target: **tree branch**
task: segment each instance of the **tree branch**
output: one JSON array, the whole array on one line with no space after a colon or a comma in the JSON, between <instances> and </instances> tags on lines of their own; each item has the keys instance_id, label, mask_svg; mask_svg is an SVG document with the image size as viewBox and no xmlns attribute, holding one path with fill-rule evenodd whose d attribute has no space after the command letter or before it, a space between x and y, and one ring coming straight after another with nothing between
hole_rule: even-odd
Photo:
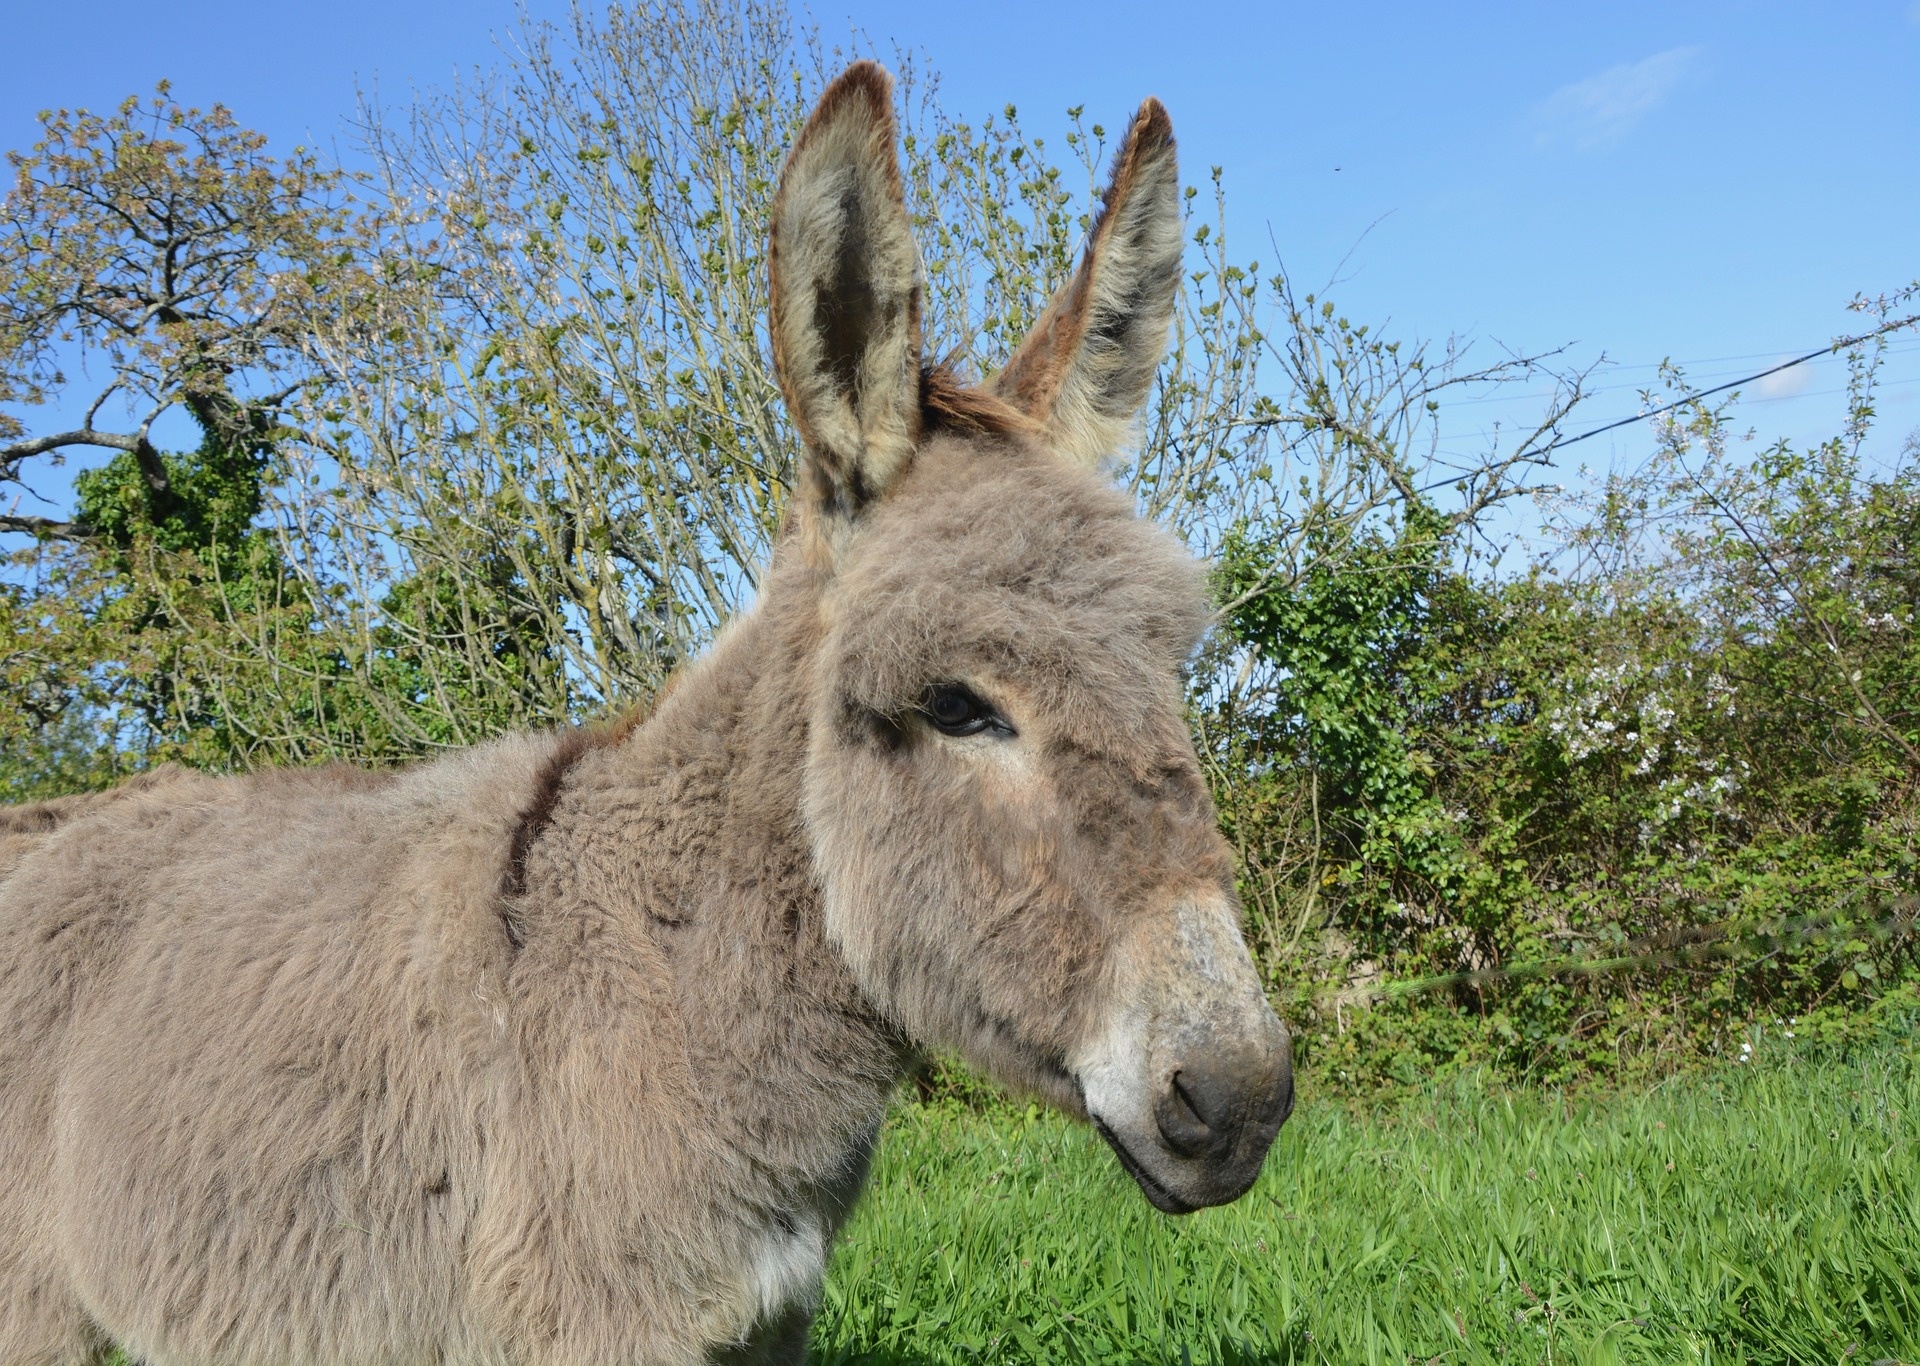
<instances>
[{"instance_id":1,"label":"tree branch","mask_svg":"<svg viewBox=\"0 0 1920 1366\"><path fill-rule=\"evenodd\" d=\"M0 463L10 467L25 459L50 452L66 446L87 446L108 448L137 453L142 446L148 444L144 435L132 435L98 430L90 426L84 428L22 440L0 447Z\"/></svg>"},{"instance_id":2,"label":"tree branch","mask_svg":"<svg viewBox=\"0 0 1920 1366\"><path fill-rule=\"evenodd\" d=\"M126 451L135 456L145 480L154 493L167 493L170 484L163 462L145 434L151 417L138 434L127 434L104 431L89 427L22 440L0 447L0 478L16 478L16 468L20 461L68 446L88 446Z\"/></svg>"},{"instance_id":3,"label":"tree branch","mask_svg":"<svg viewBox=\"0 0 1920 1366\"><path fill-rule=\"evenodd\" d=\"M85 541L93 535L93 528L81 523L60 521L32 515L0 514L0 532L16 532L31 535L37 538L78 542Z\"/></svg>"}]
</instances>

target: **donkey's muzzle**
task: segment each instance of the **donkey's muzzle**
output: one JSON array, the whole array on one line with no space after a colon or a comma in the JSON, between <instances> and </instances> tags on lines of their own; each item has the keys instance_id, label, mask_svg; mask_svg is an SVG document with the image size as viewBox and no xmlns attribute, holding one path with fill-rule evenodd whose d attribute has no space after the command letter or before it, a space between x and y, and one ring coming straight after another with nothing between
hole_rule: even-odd
<instances>
[{"instance_id":1,"label":"donkey's muzzle","mask_svg":"<svg viewBox=\"0 0 1920 1366\"><path fill-rule=\"evenodd\" d=\"M1173 1214L1236 1200L1256 1181L1269 1148L1294 1105L1290 1036L1268 1003L1240 935L1237 911L1225 897L1196 900L1178 908L1172 940L1146 941L1131 957L1151 966L1128 982L1102 1028L1069 1060L1086 1112L1152 1205Z\"/></svg>"},{"instance_id":2,"label":"donkey's muzzle","mask_svg":"<svg viewBox=\"0 0 1920 1366\"><path fill-rule=\"evenodd\" d=\"M1147 1111L1135 1123L1125 1120L1123 1106L1111 1118L1089 1105L1092 1122L1151 1204L1166 1213L1181 1214L1238 1199L1258 1178L1267 1152L1294 1104L1290 1041L1283 1026L1269 1015L1271 1029L1237 1047L1221 1047L1217 1036L1202 1035L1176 1051L1177 1064L1154 1069L1163 1080Z\"/></svg>"},{"instance_id":3,"label":"donkey's muzzle","mask_svg":"<svg viewBox=\"0 0 1920 1366\"><path fill-rule=\"evenodd\" d=\"M1216 1040L1185 1050L1172 1067L1157 1068L1165 1078L1152 1104L1153 1133L1147 1143L1159 1152L1129 1152L1108 1133L1107 1137L1150 1202L1166 1212L1179 1213L1235 1200L1257 1180L1267 1152L1292 1109L1294 1100L1290 1042L1284 1029L1274 1020L1272 1031L1240 1048L1220 1048Z\"/></svg>"}]
</instances>

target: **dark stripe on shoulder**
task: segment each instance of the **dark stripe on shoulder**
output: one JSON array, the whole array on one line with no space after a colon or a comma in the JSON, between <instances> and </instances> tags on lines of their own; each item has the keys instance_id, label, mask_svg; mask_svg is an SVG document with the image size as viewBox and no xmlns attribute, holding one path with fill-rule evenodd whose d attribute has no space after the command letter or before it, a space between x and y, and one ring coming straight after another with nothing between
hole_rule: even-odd
<instances>
[{"instance_id":1,"label":"dark stripe on shoulder","mask_svg":"<svg viewBox=\"0 0 1920 1366\"><path fill-rule=\"evenodd\" d=\"M648 718L651 708L637 705L608 722L576 727L561 733L534 777L531 793L513 828L501 890L508 899L523 895L526 888L526 862L539 838L550 825L567 777L575 765L588 753L620 744ZM517 950L524 941L503 905L502 916L510 942Z\"/></svg>"}]
</instances>

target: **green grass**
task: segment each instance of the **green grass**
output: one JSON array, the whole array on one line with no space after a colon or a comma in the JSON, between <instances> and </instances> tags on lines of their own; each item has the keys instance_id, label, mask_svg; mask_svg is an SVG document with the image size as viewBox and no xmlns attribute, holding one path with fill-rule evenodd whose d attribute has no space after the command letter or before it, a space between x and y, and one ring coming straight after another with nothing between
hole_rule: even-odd
<instances>
[{"instance_id":1,"label":"green grass","mask_svg":"<svg viewBox=\"0 0 1920 1366\"><path fill-rule=\"evenodd\" d=\"M878 1153L874 1179L838 1249L814 1336L817 1362L911 1364L967 1361L1286 1362L1920 1362L1920 1068L1901 1039L1849 1055L1779 1052L1748 1065L1675 1079L1644 1095L1576 1100L1535 1092L1488 1094L1458 1080L1369 1113L1305 1099L1253 1191L1234 1205L1175 1220L1153 1212L1091 1133L1051 1116L903 1105Z\"/></svg>"}]
</instances>

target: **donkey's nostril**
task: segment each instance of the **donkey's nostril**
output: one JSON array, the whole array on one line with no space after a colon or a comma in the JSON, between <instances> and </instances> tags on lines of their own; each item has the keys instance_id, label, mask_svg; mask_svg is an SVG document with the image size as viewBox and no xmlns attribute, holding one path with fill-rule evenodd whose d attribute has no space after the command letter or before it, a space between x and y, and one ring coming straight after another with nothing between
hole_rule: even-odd
<instances>
[{"instance_id":1,"label":"donkey's nostril","mask_svg":"<svg viewBox=\"0 0 1920 1366\"><path fill-rule=\"evenodd\" d=\"M1206 1080L1186 1072L1176 1071L1155 1105L1156 1124L1164 1141L1171 1150L1183 1157L1200 1156L1219 1146L1221 1137L1207 1117L1211 1111Z\"/></svg>"}]
</instances>

